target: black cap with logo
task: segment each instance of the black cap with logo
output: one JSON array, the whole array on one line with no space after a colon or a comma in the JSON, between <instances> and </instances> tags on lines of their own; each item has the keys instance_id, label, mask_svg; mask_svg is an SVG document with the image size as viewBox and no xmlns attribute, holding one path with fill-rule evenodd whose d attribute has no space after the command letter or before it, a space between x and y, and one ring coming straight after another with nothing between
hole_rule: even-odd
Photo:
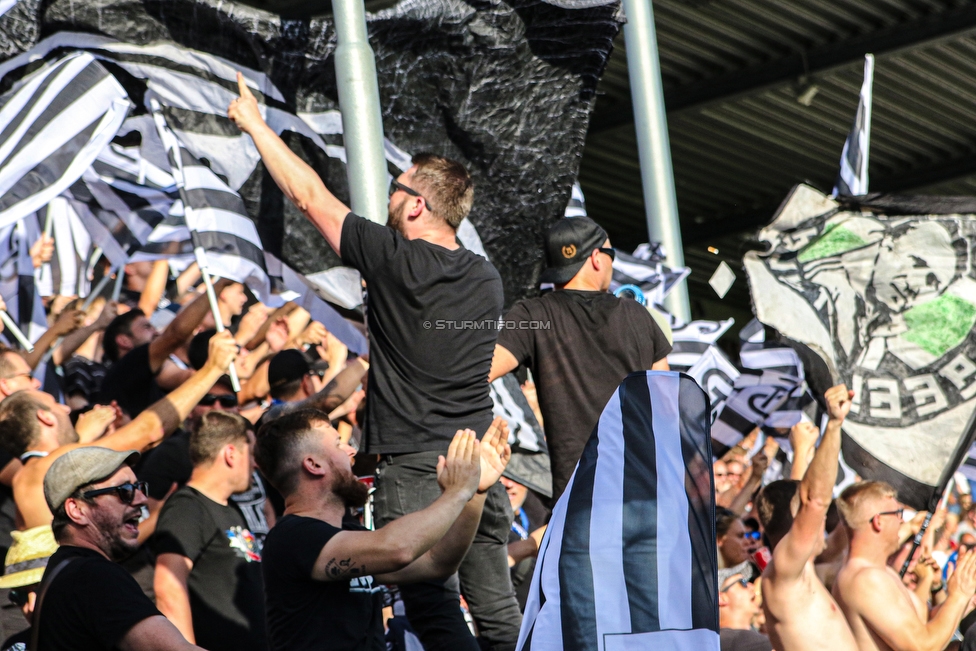
<instances>
[{"instance_id":1,"label":"black cap with logo","mask_svg":"<svg viewBox=\"0 0 976 651\"><path fill-rule=\"evenodd\" d=\"M586 260L594 250L602 247L608 238L607 232L589 217L574 217L561 219L551 227L546 237L546 251L548 268L541 275L540 282L546 283L561 284L569 282L582 267Z\"/></svg>"}]
</instances>

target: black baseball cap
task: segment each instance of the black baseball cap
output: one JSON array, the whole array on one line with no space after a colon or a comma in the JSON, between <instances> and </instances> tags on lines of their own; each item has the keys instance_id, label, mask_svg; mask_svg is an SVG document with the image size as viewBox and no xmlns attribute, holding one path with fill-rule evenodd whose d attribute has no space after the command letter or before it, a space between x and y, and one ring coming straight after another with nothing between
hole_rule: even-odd
<instances>
[{"instance_id":1,"label":"black baseball cap","mask_svg":"<svg viewBox=\"0 0 976 651\"><path fill-rule=\"evenodd\" d=\"M301 351L294 349L287 349L279 352L269 361L268 372L268 381L271 389L275 389L295 380L300 379L310 372L310 366L305 356Z\"/></svg>"},{"instance_id":2,"label":"black baseball cap","mask_svg":"<svg viewBox=\"0 0 976 651\"><path fill-rule=\"evenodd\" d=\"M607 232L589 217L574 217L561 219L549 229L546 238L547 269L541 274L540 281L545 283L562 284L569 282L581 268L594 249L602 248L608 237Z\"/></svg>"}]
</instances>

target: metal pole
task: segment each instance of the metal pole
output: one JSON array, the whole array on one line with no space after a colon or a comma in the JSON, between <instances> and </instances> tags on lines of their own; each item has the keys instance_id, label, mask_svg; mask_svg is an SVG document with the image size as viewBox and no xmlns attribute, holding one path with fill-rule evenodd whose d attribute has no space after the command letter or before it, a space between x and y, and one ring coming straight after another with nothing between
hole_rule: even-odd
<instances>
[{"instance_id":1,"label":"metal pole","mask_svg":"<svg viewBox=\"0 0 976 651\"><path fill-rule=\"evenodd\" d=\"M335 64L338 95L342 119L351 207L353 212L378 223L386 223L388 215L388 200L386 194L388 184L379 96L374 55L367 39L364 3L360 0L332 0L337 42L335 53Z\"/></svg>"},{"instance_id":2,"label":"metal pole","mask_svg":"<svg viewBox=\"0 0 976 651\"><path fill-rule=\"evenodd\" d=\"M641 171L646 216L649 238L664 245L669 265L679 267L684 266L682 242L677 206L659 59L652 5L652 0L622 0L627 21L624 30L631 92ZM690 308L686 284L683 280L666 299L666 305L671 312L685 322L690 321Z\"/></svg>"}]
</instances>

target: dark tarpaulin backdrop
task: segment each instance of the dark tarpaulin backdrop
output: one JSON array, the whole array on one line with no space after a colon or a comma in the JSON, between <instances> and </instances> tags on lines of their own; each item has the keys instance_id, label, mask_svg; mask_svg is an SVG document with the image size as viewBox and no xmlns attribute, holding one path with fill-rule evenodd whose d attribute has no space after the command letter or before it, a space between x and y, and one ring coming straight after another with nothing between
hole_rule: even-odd
<instances>
[{"instance_id":1,"label":"dark tarpaulin backdrop","mask_svg":"<svg viewBox=\"0 0 976 651\"><path fill-rule=\"evenodd\" d=\"M430 151L464 161L475 179L476 197L471 219L504 282L507 305L534 292L543 261L542 238L548 225L562 216L576 175L597 83L603 71L621 23L616 2L570 9L535 0L466 3L455 0L404 0L396 6L368 16L368 30L376 58L386 138L407 153ZM333 59L335 36L330 17L290 20L247 6L214 0L85 0L55 0L40 6L36 0L25 0L0 19L0 57L8 58L29 48L40 39L62 31L91 32L141 46L161 40L213 54L266 74L282 93L287 111L315 113L338 108ZM309 223L287 202L259 162L240 190L267 250L308 275L339 264L335 255ZM303 135L286 131L285 140L310 163L340 199L349 200L344 163L330 157ZM109 64L141 112L144 83ZM166 116L192 131L199 116L189 111ZM230 123L209 121L206 127L230 136L237 129ZM342 145L341 134L326 137L327 144ZM17 80L4 78L4 89Z\"/></svg>"}]
</instances>

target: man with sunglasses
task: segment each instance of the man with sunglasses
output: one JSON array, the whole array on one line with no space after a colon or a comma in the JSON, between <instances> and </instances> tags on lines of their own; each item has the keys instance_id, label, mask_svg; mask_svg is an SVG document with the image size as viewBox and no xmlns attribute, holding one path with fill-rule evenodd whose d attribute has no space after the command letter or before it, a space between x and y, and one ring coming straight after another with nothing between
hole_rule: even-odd
<instances>
[{"instance_id":1,"label":"man with sunglasses","mask_svg":"<svg viewBox=\"0 0 976 651\"><path fill-rule=\"evenodd\" d=\"M438 496L436 458L444 454L458 428L485 432L492 420L492 402L486 381L504 298L500 275L486 258L466 249L456 236L475 199L472 179L461 163L434 154L416 154L409 169L398 176L390 188L387 225L383 226L354 215L327 188L313 168L300 159L264 121L256 100L239 74L239 97L231 103L227 115L253 140L269 173L285 194L313 224L346 265L359 271L368 288L366 306L371 346L363 450L381 457L376 474L374 510L377 527L425 508ZM480 636L493 651L512 651L516 646L521 616L508 573L506 540L513 513L504 489L499 485L490 490L481 529L460 569L460 581ZM427 651L479 651L458 606L457 579L453 577L446 583L441 581L412 585L401 591L408 616Z\"/></svg>"},{"instance_id":2,"label":"man with sunglasses","mask_svg":"<svg viewBox=\"0 0 976 651\"><path fill-rule=\"evenodd\" d=\"M752 628L752 621L759 612L760 605L756 587L748 578L752 573L752 567L748 561L734 567L718 570L719 593L718 598L721 651L772 651L772 646L768 638Z\"/></svg>"},{"instance_id":3,"label":"man with sunglasses","mask_svg":"<svg viewBox=\"0 0 976 651\"><path fill-rule=\"evenodd\" d=\"M118 563L137 548L142 507L146 505L146 485L137 481L131 466L140 456L137 452L90 446L73 449L57 458L45 476L43 484L45 500L54 517L52 528L60 547L49 559L39 590L32 621L35 638L31 648L35 651L62 649L84 649L93 651L121 649L186 650L199 648L186 641L177 628L158 611L133 578Z\"/></svg>"},{"instance_id":4,"label":"man with sunglasses","mask_svg":"<svg viewBox=\"0 0 976 651\"><path fill-rule=\"evenodd\" d=\"M896 491L883 481L859 482L847 488L838 499L838 506L849 537L848 557L834 584L833 593L850 623L860 651L938 651L945 648L955 633L976 591L976 552L970 551L960 554L954 571L947 581L947 596L929 618L929 606L903 584L897 572L888 565L888 558L897 552L901 545L900 529L904 518L904 509L897 499Z\"/></svg>"},{"instance_id":5,"label":"man with sunglasses","mask_svg":"<svg viewBox=\"0 0 976 651\"><path fill-rule=\"evenodd\" d=\"M57 404L52 395L38 391L20 391L0 402L0 444L9 454L19 456L24 464L13 480L14 499L22 516L24 528L47 525L51 523L51 513L43 499L43 478L57 458L69 451L92 443L80 443L69 418L67 406ZM175 430L197 402L227 370L237 354L237 345L228 331L211 338L207 363L178 388L143 412L128 424L98 439L98 446L122 450L151 448Z\"/></svg>"},{"instance_id":6,"label":"man with sunglasses","mask_svg":"<svg viewBox=\"0 0 976 651\"><path fill-rule=\"evenodd\" d=\"M634 300L618 298L609 292L615 252L604 229L587 217L559 219L547 232L545 248L548 266L539 280L555 285L555 291L518 302L506 315L495 348L489 378L492 382L524 364L531 370L538 393L552 465L553 504L562 493L605 406L623 379L631 372L649 370L668 370L667 355L671 350L671 345L648 311Z\"/></svg>"}]
</instances>

